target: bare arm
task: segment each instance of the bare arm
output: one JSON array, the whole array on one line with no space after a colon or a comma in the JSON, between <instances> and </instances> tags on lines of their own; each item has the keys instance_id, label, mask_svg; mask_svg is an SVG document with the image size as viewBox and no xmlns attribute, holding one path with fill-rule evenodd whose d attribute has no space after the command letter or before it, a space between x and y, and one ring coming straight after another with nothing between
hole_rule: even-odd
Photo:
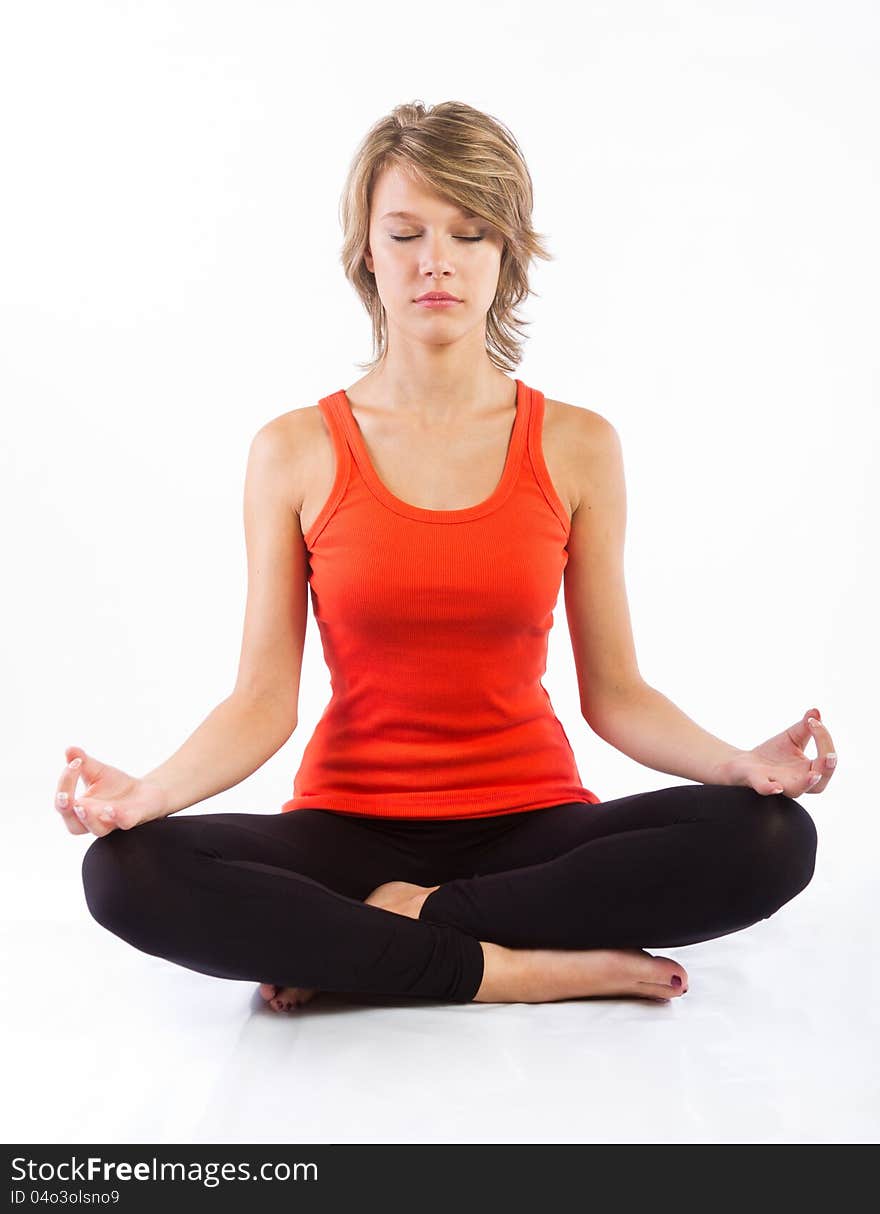
<instances>
[{"instance_id":1,"label":"bare arm","mask_svg":"<svg viewBox=\"0 0 880 1214\"><path fill-rule=\"evenodd\" d=\"M579 503L573 515L565 580L565 603L579 685L582 714L595 733L624 754L649 768L703 783L716 782L718 765L740 752L734 747L700 727L670 700L642 678L637 661L624 576L624 552L626 521L626 489L620 437L611 422L585 409L576 443L581 490Z\"/></svg>"},{"instance_id":2,"label":"bare arm","mask_svg":"<svg viewBox=\"0 0 880 1214\"><path fill-rule=\"evenodd\" d=\"M642 684L625 697L606 703L600 728L592 727L608 743L637 762L654 770L704 784L724 783L719 774L722 764L743 752L703 729L662 693L648 684Z\"/></svg>"},{"instance_id":3,"label":"bare arm","mask_svg":"<svg viewBox=\"0 0 880 1214\"><path fill-rule=\"evenodd\" d=\"M249 451L244 498L244 518L248 565L248 594L238 675L234 691L216 707L169 759L141 778L164 789L169 815L235 786L264 764L290 737L296 726L300 675L307 619L307 556L294 504L297 450L293 432L301 432L288 414L267 423L254 437Z\"/></svg>"},{"instance_id":4,"label":"bare arm","mask_svg":"<svg viewBox=\"0 0 880 1214\"><path fill-rule=\"evenodd\" d=\"M168 815L207 799L243 781L262 765L288 740L294 729L285 725L276 705L269 701L249 701L244 697L233 694L216 707L172 756L141 779L163 788Z\"/></svg>"}]
</instances>

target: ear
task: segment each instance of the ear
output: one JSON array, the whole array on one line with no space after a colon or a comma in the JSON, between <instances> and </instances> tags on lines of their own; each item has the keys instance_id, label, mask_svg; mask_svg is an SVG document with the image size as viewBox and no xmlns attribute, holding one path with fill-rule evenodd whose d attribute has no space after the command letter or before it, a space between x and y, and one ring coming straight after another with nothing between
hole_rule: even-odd
<instances>
[{"instance_id":1,"label":"ear","mask_svg":"<svg viewBox=\"0 0 880 1214\"><path fill-rule=\"evenodd\" d=\"M368 245L364 253L364 261L367 268L370 273L374 273L374 267L372 255Z\"/></svg>"}]
</instances>

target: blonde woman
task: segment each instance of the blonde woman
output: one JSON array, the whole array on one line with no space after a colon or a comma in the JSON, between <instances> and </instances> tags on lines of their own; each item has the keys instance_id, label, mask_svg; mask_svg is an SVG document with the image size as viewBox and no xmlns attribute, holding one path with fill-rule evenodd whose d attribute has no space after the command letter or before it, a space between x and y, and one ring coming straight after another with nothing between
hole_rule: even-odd
<instances>
[{"instance_id":1,"label":"blonde woman","mask_svg":"<svg viewBox=\"0 0 880 1214\"><path fill-rule=\"evenodd\" d=\"M249 586L237 686L168 761L139 779L70 746L56 802L69 831L96 834L81 867L87 904L96 921L138 949L208 975L256 982L270 1007L287 1010L322 990L470 1002L536 1002L607 995L667 1001L689 990L685 966L647 949L682 946L735 932L768 917L803 890L813 875L818 833L796 796L823 791L834 768L833 744L815 708L762 745L743 751L705 732L639 675L624 584L625 489L620 440L612 424L592 410L552 399L514 375L522 345L515 308L528 294L528 263L547 254L531 224L532 182L516 140L500 121L462 103L401 105L371 128L353 158L343 196L344 270L371 317L375 356L355 383L267 422L252 440L244 489ZM543 686L549 633L562 578L583 718L602 739L643 764L693 782L603 802L581 779L571 747ZM309 594L332 679L332 697L306 745L290 799L274 814L173 815L242 781L279 749L295 730Z\"/></svg>"}]
</instances>

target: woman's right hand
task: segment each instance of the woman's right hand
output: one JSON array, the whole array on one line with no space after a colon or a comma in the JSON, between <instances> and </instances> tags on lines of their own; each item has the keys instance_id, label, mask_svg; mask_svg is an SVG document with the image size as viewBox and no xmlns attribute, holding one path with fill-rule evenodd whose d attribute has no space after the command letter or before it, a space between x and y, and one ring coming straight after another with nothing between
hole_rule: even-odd
<instances>
[{"instance_id":1,"label":"woman's right hand","mask_svg":"<svg viewBox=\"0 0 880 1214\"><path fill-rule=\"evenodd\" d=\"M77 747L68 747L65 752L68 762L61 775L56 790L55 804L70 834L92 833L100 837L118 828L129 829L146 821L167 816L168 812L165 791L158 786L101 762ZM77 786L80 776L86 782L86 789L82 795L77 795ZM76 814L76 807L81 807L83 815ZM76 767L70 764L78 759Z\"/></svg>"}]
</instances>

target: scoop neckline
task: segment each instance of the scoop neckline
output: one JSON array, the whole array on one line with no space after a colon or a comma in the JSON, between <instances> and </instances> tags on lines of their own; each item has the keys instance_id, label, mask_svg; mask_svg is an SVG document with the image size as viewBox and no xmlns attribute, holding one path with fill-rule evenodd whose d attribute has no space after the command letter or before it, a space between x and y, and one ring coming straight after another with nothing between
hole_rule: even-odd
<instances>
[{"instance_id":1,"label":"scoop neckline","mask_svg":"<svg viewBox=\"0 0 880 1214\"><path fill-rule=\"evenodd\" d=\"M452 523L479 518L496 509L510 496L518 475L527 435L528 417L531 402L529 389L522 380L516 378L516 410L501 478L492 493L483 501L468 507L449 510L438 510L425 508L406 502L393 494L379 477L368 451L364 437L353 411L345 389L340 389L334 394L360 470L369 488L380 501L397 514L416 520L441 523Z\"/></svg>"}]
</instances>

